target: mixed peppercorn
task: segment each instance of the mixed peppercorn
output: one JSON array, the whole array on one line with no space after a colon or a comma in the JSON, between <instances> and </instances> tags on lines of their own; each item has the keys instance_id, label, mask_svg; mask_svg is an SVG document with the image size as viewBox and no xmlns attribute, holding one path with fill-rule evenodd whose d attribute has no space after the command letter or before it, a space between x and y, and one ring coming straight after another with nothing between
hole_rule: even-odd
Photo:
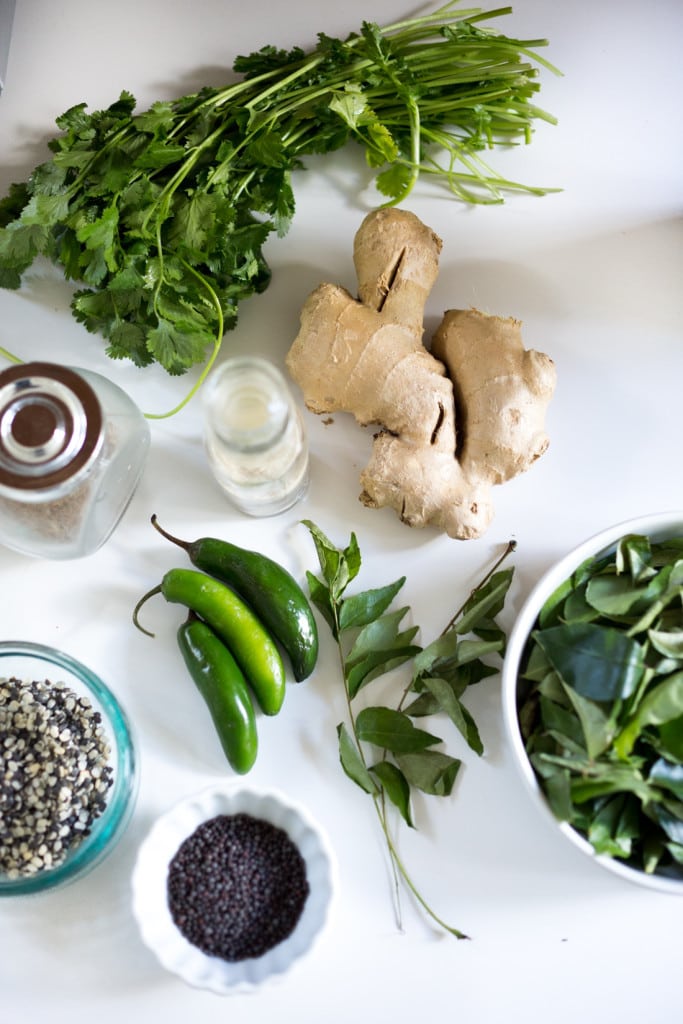
<instances>
[{"instance_id":1,"label":"mixed peppercorn","mask_svg":"<svg viewBox=\"0 0 683 1024\"><path fill-rule=\"evenodd\" d=\"M103 729L101 716L84 695L78 695L65 685L48 681L23 681L13 677L0 680L0 869L11 880L58 866L89 833L93 823L104 811L113 776L108 742Z\"/></svg>"}]
</instances>

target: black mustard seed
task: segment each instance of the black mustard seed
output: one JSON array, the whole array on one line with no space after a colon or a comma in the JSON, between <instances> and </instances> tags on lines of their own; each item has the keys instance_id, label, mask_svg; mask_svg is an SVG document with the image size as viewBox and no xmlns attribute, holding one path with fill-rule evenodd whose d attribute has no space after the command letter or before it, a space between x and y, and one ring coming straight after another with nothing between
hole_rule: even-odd
<instances>
[{"instance_id":1,"label":"black mustard seed","mask_svg":"<svg viewBox=\"0 0 683 1024\"><path fill-rule=\"evenodd\" d=\"M298 848L284 830L268 822L245 813L219 815L201 824L181 845L170 863L167 880L168 905L174 923L189 942L207 954L232 962L261 956L291 934L301 916L309 891L305 862Z\"/></svg>"}]
</instances>

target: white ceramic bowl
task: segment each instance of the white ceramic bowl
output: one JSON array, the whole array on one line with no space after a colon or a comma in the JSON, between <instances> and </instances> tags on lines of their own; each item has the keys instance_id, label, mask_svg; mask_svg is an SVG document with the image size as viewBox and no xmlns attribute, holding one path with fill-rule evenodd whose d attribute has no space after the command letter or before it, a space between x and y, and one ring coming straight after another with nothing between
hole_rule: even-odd
<instances>
[{"instance_id":1,"label":"white ceramic bowl","mask_svg":"<svg viewBox=\"0 0 683 1024\"><path fill-rule=\"evenodd\" d=\"M324 833L303 808L278 791L250 789L236 783L210 787L178 803L158 819L140 847L132 878L133 909L143 940L166 969L178 975L190 985L220 994L243 993L257 990L262 985L280 978L313 949L329 920L336 886L336 866L329 843ZM207 955L185 938L174 922L167 902L167 881L170 863L180 846L202 823L220 815L233 815L243 813L281 828L295 844L304 859L309 893L295 928L289 936L261 956L233 961Z\"/></svg>"},{"instance_id":2,"label":"white ceramic bowl","mask_svg":"<svg viewBox=\"0 0 683 1024\"><path fill-rule=\"evenodd\" d=\"M683 511L672 511L666 513L647 515L616 524L592 536L562 558L535 585L524 604L509 636L502 674L503 719L507 736L513 751L514 761L526 789L544 817L571 842L596 863L624 879L656 890L683 895L683 881L659 873L648 874L626 864L618 859L597 853L589 841L569 824L556 819L544 794L526 752L518 718L518 683L520 667L529 635L534 627L541 608L546 600L555 590L584 560L610 553L622 537L628 534L646 535L653 541L683 536Z\"/></svg>"}]
</instances>

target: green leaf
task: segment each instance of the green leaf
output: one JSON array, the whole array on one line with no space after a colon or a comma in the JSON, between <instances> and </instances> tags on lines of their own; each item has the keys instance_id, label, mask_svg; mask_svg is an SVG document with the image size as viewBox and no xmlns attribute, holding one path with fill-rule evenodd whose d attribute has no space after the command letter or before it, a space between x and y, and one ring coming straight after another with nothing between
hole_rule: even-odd
<instances>
[{"instance_id":1,"label":"green leaf","mask_svg":"<svg viewBox=\"0 0 683 1024\"><path fill-rule=\"evenodd\" d=\"M648 804L655 796L652 788L643 777L637 765L630 763L613 764L609 763L589 763L581 765L581 775L573 780L571 786L572 798L575 803L582 803L615 793L630 792L637 796L643 803Z\"/></svg>"},{"instance_id":2,"label":"green leaf","mask_svg":"<svg viewBox=\"0 0 683 1024\"><path fill-rule=\"evenodd\" d=\"M676 805L676 813L673 813L671 809L660 804L652 807L652 813L655 818L669 840L678 846L683 846L683 805Z\"/></svg>"},{"instance_id":3,"label":"green leaf","mask_svg":"<svg viewBox=\"0 0 683 1024\"><path fill-rule=\"evenodd\" d=\"M591 759L596 759L609 748L614 738L614 728L611 718L599 704L581 695L576 689L565 685L565 692L572 704L580 722L586 751Z\"/></svg>"},{"instance_id":4,"label":"green leaf","mask_svg":"<svg viewBox=\"0 0 683 1024\"><path fill-rule=\"evenodd\" d=\"M166 133L164 131L172 127L174 119L174 113L173 104L168 101L157 101L146 111L144 111L137 115L137 125L140 130L152 134L161 135Z\"/></svg>"},{"instance_id":5,"label":"green leaf","mask_svg":"<svg viewBox=\"0 0 683 1024\"><path fill-rule=\"evenodd\" d=\"M396 760L408 783L428 795L447 796L451 794L456 777L461 766L461 761L442 752L428 749L413 753L396 754Z\"/></svg>"},{"instance_id":6,"label":"green leaf","mask_svg":"<svg viewBox=\"0 0 683 1024\"><path fill-rule=\"evenodd\" d=\"M357 574L360 568L360 554L355 536L352 532L349 547L343 551L337 548L311 520L302 520L303 524L307 527L314 541L323 577L329 586L331 598L334 602L340 597L348 584Z\"/></svg>"},{"instance_id":7,"label":"green leaf","mask_svg":"<svg viewBox=\"0 0 683 1024\"><path fill-rule=\"evenodd\" d=\"M35 224L51 227L64 221L69 212L69 196L62 192L54 194L37 194L33 196L26 206L21 219L24 224Z\"/></svg>"},{"instance_id":8,"label":"green leaf","mask_svg":"<svg viewBox=\"0 0 683 1024\"><path fill-rule=\"evenodd\" d=\"M658 630L652 629L648 630L648 638L656 650L665 657L676 659L683 659L683 627L670 630Z\"/></svg>"},{"instance_id":9,"label":"green leaf","mask_svg":"<svg viewBox=\"0 0 683 1024\"><path fill-rule=\"evenodd\" d=\"M306 571L306 577L312 601L321 613L335 636L337 635L334 611L327 586L323 583L309 571Z\"/></svg>"},{"instance_id":10,"label":"green leaf","mask_svg":"<svg viewBox=\"0 0 683 1024\"><path fill-rule=\"evenodd\" d=\"M629 756L637 739L645 728L652 725L661 726L683 715L683 669L650 689L642 698L633 716L627 723L615 740L615 749L623 760Z\"/></svg>"},{"instance_id":11,"label":"green leaf","mask_svg":"<svg viewBox=\"0 0 683 1024\"><path fill-rule=\"evenodd\" d=\"M112 272L117 269L117 261L115 247L118 225L118 209L116 205L112 204L105 209L100 217L93 221L84 223L77 228L76 235L79 241L85 243L87 250L100 250L108 269Z\"/></svg>"},{"instance_id":12,"label":"green leaf","mask_svg":"<svg viewBox=\"0 0 683 1024\"><path fill-rule=\"evenodd\" d=\"M587 584L576 588L567 596L562 609L562 618L565 624L573 623L590 622L600 618L600 612L587 601Z\"/></svg>"},{"instance_id":13,"label":"green leaf","mask_svg":"<svg viewBox=\"0 0 683 1024\"><path fill-rule=\"evenodd\" d=\"M362 89L359 84L352 82L347 82L342 91L335 91L329 103L329 109L343 119L350 127L355 129L358 125L361 118L367 110L367 102Z\"/></svg>"},{"instance_id":14,"label":"green leaf","mask_svg":"<svg viewBox=\"0 0 683 1024\"><path fill-rule=\"evenodd\" d=\"M390 199L398 200L405 196L409 191L414 178L412 167L396 164L377 175L375 179L375 186L380 193Z\"/></svg>"},{"instance_id":15,"label":"green leaf","mask_svg":"<svg viewBox=\"0 0 683 1024\"><path fill-rule=\"evenodd\" d=\"M423 730L416 728L408 716L401 712L383 707L368 707L360 711L356 719L356 733L359 739L395 753L412 753L441 742L440 738L434 736Z\"/></svg>"},{"instance_id":16,"label":"green leaf","mask_svg":"<svg viewBox=\"0 0 683 1024\"><path fill-rule=\"evenodd\" d=\"M634 585L633 581L628 577L624 576L605 575L595 577L588 582L585 589L586 599L590 606L605 615L618 616L628 615L634 606L638 605L642 600L642 590Z\"/></svg>"},{"instance_id":17,"label":"green leaf","mask_svg":"<svg viewBox=\"0 0 683 1024\"><path fill-rule=\"evenodd\" d=\"M171 374L180 374L196 363L202 361L208 346L213 343L212 335L198 333L194 326L172 323L160 317L156 327L147 334L147 348L157 361Z\"/></svg>"},{"instance_id":18,"label":"green leaf","mask_svg":"<svg viewBox=\"0 0 683 1024\"><path fill-rule=\"evenodd\" d=\"M176 144L160 142L152 142L143 149L135 160L135 166L145 170L157 170L182 161L187 155L184 145Z\"/></svg>"},{"instance_id":19,"label":"green leaf","mask_svg":"<svg viewBox=\"0 0 683 1024\"><path fill-rule=\"evenodd\" d=\"M462 613L453 627L456 633L463 636L470 632L477 632L477 628L499 613L502 609L513 578L514 569L506 569L493 574L486 584L475 589L473 593L464 606Z\"/></svg>"},{"instance_id":20,"label":"green leaf","mask_svg":"<svg viewBox=\"0 0 683 1024\"><path fill-rule=\"evenodd\" d=\"M30 192L27 183L12 183L7 194L2 198L0 198L0 227L5 227L14 221L19 220L24 210L30 199Z\"/></svg>"},{"instance_id":21,"label":"green leaf","mask_svg":"<svg viewBox=\"0 0 683 1024\"><path fill-rule=\"evenodd\" d=\"M539 612L539 626L544 629L557 624L561 617L561 610L567 597L571 594L574 588L574 584L572 579L568 578L561 584L549 596L545 601Z\"/></svg>"},{"instance_id":22,"label":"green leaf","mask_svg":"<svg viewBox=\"0 0 683 1024\"><path fill-rule=\"evenodd\" d=\"M408 611L407 606L381 616L377 619L369 622L359 631L345 660L347 666L351 666L362 658L374 652L390 650L395 643L398 636L398 627Z\"/></svg>"},{"instance_id":23,"label":"green leaf","mask_svg":"<svg viewBox=\"0 0 683 1024\"><path fill-rule=\"evenodd\" d=\"M543 782L543 788L552 812L559 821L571 822L574 812L571 795L570 771L563 767L552 766L551 770L544 775Z\"/></svg>"},{"instance_id":24,"label":"green leaf","mask_svg":"<svg viewBox=\"0 0 683 1024\"><path fill-rule=\"evenodd\" d=\"M616 628L606 627L593 623L575 623L535 631L534 636L565 683L583 696L593 700L606 701L629 697L636 689L642 677L644 669L644 655L641 645Z\"/></svg>"},{"instance_id":25,"label":"green leaf","mask_svg":"<svg viewBox=\"0 0 683 1024\"><path fill-rule=\"evenodd\" d=\"M621 794L608 800L595 815L588 830L588 838L597 853L618 858L627 858L631 856L634 841L639 835L638 804L627 796Z\"/></svg>"},{"instance_id":26,"label":"green leaf","mask_svg":"<svg viewBox=\"0 0 683 1024\"><path fill-rule=\"evenodd\" d=\"M366 157L368 165L373 168L398 160L400 153L399 147L387 126L380 121L374 114L369 120L366 116L366 123L364 131L366 142Z\"/></svg>"},{"instance_id":27,"label":"green leaf","mask_svg":"<svg viewBox=\"0 0 683 1024\"><path fill-rule=\"evenodd\" d=\"M206 249L208 240L213 234L215 230L216 219L219 208L217 198L202 191L197 191L190 200L178 205L172 222L169 228L169 236L171 243L175 246L181 243L185 247L200 253Z\"/></svg>"},{"instance_id":28,"label":"green leaf","mask_svg":"<svg viewBox=\"0 0 683 1024\"><path fill-rule=\"evenodd\" d=\"M20 288L22 281L21 274L18 269L5 267L1 263L2 257L0 253L0 287L5 289L16 290Z\"/></svg>"},{"instance_id":29,"label":"green leaf","mask_svg":"<svg viewBox=\"0 0 683 1024\"><path fill-rule=\"evenodd\" d=\"M572 746L580 748L582 752L587 752L586 741L581 723L577 718L576 709L568 710L568 708L541 694L539 702L539 713L544 729L554 737L557 743L564 747Z\"/></svg>"},{"instance_id":30,"label":"green leaf","mask_svg":"<svg viewBox=\"0 0 683 1024\"><path fill-rule=\"evenodd\" d=\"M659 735L662 743L668 755L679 763L683 763L683 714L662 724L659 729Z\"/></svg>"},{"instance_id":31,"label":"green leaf","mask_svg":"<svg viewBox=\"0 0 683 1024\"><path fill-rule=\"evenodd\" d=\"M114 325L109 333L109 342L106 352L111 358L116 359L134 358L135 353L140 353L141 358L146 348L146 337L144 332L137 324L121 321Z\"/></svg>"},{"instance_id":32,"label":"green leaf","mask_svg":"<svg viewBox=\"0 0 683 1024\"><path fill-rule=\"evenodd\" d=\"M479 755L483 754L483 744L476 724L471 714L457 697L448 681L437 677L423 677L423 683L427 689L437 701L439 709L448 715L450 719L465 739L472 750Z\"/></svg>"},{"instance_id":33,"label":"green leaf","mask_svg":"<svg viewBox=\"0 0 683 1024\"><path fill-rule=\"evenodd\" d=\"M344 724L340 723L337 728L340 762L346 775L368 794L377 795L379 789L377 784L367 769L349 732Z\"/></svg>"},{"instance_id":34,"label":"green leaf","mask_svg":"<svg viewBox=\"0 0 683 1024\"><path fill-rule=\"evenodd\" d=\"M14 270L21 273L31 264L36 256L44 252L48 244L50 236L49 230L46 226L36 223L23 224L19 221L15 221L0 230L0 264L8 270Z\"/></svg>"},{"instance_id":35,"label":"green leaf","mask_svg":"<svg viewBox=\"0 0 683 1024\"><path fill-rule=\"evenodd\" d=\"M620 539L615 554L615 565L618 573L628 573L635 582L639 583L653 575L655 570L652 566L652 547L650 541L646 536L629 534Z\"/></svg>"},{"instance_id":36,"label":"green leaf","mask_svg":"<svg viewBox=\"0 0 683 1024\"><path fill-rule=\"evenodd\" d=\"M378 677L387 673L412 658L420 648L406 643L399 637L395 645L378 651L370 652L354 663L352 667L345 665L345 672L349 696L350 700L356 696L360 689Z\"/></svg>"},{"instance_id":37,"label":"green leaf","mask_svg":"<svg viewBox=\"0 0 683 1024\"><path fill-rule=\"evenodd\" d=\"M366 625L372 622L384 613L404 585L406 577L404 576L393 583L383 587L364 591L344 599L341 605L340 614L340 626L342 630Z\"/></svg>"},{"instance_id":38,"label":"green leaf","mask_svg":"<svg viewBox=\"0 0 683 1024\"><path fill-rule=\"evenodd\" d=\"M655 783L661 787L672 792L679 800L683 800L683 764L671 764L663 758L658 758L651 767L649 775L649 781Z\"/></svg>"},{"instance_id":39,"label":"green leaf","mask_svg":"<svg viewBox=\"0 0 683 1024\"><path fill-rule=\"evenodd\" d=\"M667 843L667 848L673 859L678 864L683 865L683 844Z\"/></svg>"},{"instance_id":40,"label":"green leaf","mask_svg":"<svg viewBox=\"0 0 683 1024\"><path fill-rule=\"evenodd\" d=\"M412 818L410 804L410 787L402 771L395 765L389 761L383 760L370 767L370 772L378 778L384 791L390 800L398 809L403 819L409 827L415 827Z\"/></svg>"},{"instance_id":41,"label":"green leaf","mask_svg":"<svg viewBox=\"0 0 683 1024\"><path fill-rule=\"evenodd\" d=\"M441 675L448 677L462 665L479 660L488 655L500 653L504 640L470 640L461 638L454 630L450 630L425 647L415 660L415 677L425 674Z\"/></svg>"},{"instance_id":42,"label":"green leaf","mask_svg":"<svg viewBox=\"0 0 683 1024\"><path fill-rule=\"evenodd\" d=\"M658 598L652 601L636 623L630 628L629 635L634 636L650 628L657 620L671 602L675 601L680 604L683 594L683 558L665 566L660 572L656 578L658 582Z\"/></svg>"}]
</instances>

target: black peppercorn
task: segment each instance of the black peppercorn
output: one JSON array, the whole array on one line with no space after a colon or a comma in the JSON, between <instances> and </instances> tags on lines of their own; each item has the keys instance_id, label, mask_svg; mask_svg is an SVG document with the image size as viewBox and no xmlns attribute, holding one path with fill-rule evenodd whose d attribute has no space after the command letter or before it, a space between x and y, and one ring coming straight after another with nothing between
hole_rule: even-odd
<instances>
[{"instance_id":1,"label":"black peppercorn","mask_svg":"<svg viewBox=\"0 0 683 1024\"><path fill-rule=\"evenodd\" d=\"M294 929L302 913L309 891L305 862L299 850L284 830L266 821L244 813L219 815L203 823L182 843L170 863L167 882L168 904L173 921L188 941L208 955L231 961L259 957L288 937Z\"/></svg>"}]
</instances>

